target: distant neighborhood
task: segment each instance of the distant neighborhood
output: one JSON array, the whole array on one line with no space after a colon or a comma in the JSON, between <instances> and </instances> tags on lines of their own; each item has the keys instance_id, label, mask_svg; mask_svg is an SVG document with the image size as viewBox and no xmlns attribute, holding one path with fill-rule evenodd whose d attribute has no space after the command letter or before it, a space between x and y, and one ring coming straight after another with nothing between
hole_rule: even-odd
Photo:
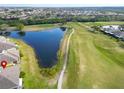
<instances>
[{"instance_id":1,"label":"distant neighborhood","mask_svg":"<svg viewBox=\"0 0 124 93\"><path fill-rule=\"evenodd\" d=\"M0 62L5 61L7 62L7 66L4 70L0 65L1 72L0 70L0 89L6 89L17 88L21 87L19 85L19 79L20 69L19 65L20 61L20 57L18 47L17 45L9 41L10 40L4 37L0 36Z\"/></svg>"},{"instance_id":2,"label":"distant neighborhood","mask_svg":"<svg viewBox=\"0 0 124 93\"><path fill-rule=\"evenodd\" d=\"M101 29L103 32L112 36L118 38L122 40L124 40L124 28L118 25L109 25L111 26L108 25L106 26L102 26Z\"/></svg>"},{"instance_id":3,"label":"distant neighborhood","mask_svg":"<svg viewBox=\"0 0 124 93\"><path fill-rule=\"evenodd\" d=\"M101 8L100 9L91 7L90 9L90 7L78 8L41 8L43 7L39 8L41 7L37 8L33 8L29 7L30 8L25 8L21 7L23 8L0 8L0 18L7 19L12 19L17 18L22 19L35 18L37 17L42 19L43 18L64 18L66 16L83 16L87 15L85 16L94 15L102 15L100 16L107 15L124 15L124 13L118 13L115 11L111 11L110 9L104 8L105 9ZM103 10L108 10L110 11L103 12Z\"/></svg>"},{"instance_id":4,"label":"distant neighborhood","mask_svg":"<svg viewBox=\"0 0 124 93\"><path fill-rule=\"evenodd\" d=\"M76 7L78 8L69 7L71 8L63 7L50 8L46 7L0 7L0 25L5 24L6 24L10 26L15 26L20 23L24 23L22 24L27 25L46 24L60 23L71 22L88 22L105 21L123 21L124 19L124 7L116 7L111 8L107 7ZM0 28L1 30L1 25Z\"/></svg>"}]
</instances>

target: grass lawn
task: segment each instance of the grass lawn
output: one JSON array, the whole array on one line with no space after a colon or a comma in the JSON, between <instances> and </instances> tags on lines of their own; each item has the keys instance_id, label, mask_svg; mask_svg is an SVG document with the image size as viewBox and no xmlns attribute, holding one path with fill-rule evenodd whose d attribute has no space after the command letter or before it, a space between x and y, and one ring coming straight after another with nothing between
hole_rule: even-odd
<instances>
[{"instance_id":1,"label":"grass lawn","mask_svg":"<svg viewBox=\"0 0 124 93\"><path fill-rule=\"evenodd\" d=\"M38 25L33 25L25 26L23 30L26 31L36 31L41 30L48 29L56 27L59 27L59 25L55 24L42 24Z\"/></svg>"},{"instance_id":2,"label":"grass lawn","mask_svg":"<svg viewBox=\"0 0 124 93\"><path fill-rule=\"evenodd\" d=\"M64 79L63 88L124 88L124 46L124 42L118 42L114 39L101 33L97 33L97 34L87 31L86 27L84 26L94 23L69 23L67 24L75 28L75 32L72 37L70 43L69 58L66 73ZM109 22L105 24L113 24L113 22L109 23ZM118 23L115 24L123 24L118 22ZM101 24L104 22L100 23Z\"/></svg>"}]
</instances>

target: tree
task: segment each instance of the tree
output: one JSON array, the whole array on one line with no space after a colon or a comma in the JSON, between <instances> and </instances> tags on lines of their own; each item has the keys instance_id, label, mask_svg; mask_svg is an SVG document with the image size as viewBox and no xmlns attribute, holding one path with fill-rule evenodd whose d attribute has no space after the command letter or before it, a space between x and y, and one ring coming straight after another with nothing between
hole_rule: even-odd
<instances>
[{"instance_id":1,"label":"tree","mask_svg":"<svg viewBox=\"0 0 124 93\"><path fill-rule=\"evenodd\" d=\"M25 25L21 23L17 25L17 29L21 31L23 30L24 26Z\"/></svg>"}]
</instances>

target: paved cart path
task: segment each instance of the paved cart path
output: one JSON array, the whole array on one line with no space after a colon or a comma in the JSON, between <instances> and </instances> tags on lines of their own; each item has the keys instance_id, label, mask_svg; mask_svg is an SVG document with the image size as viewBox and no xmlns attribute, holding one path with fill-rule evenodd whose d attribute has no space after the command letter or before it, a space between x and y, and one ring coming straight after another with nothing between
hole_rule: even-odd
<instances>
[{"instance_id":1,"label":"paved cart path","mask_svg":"<svg viewBox=\"0 0 124 93\"><path fill-rule=\"evenodd\" d=\"M63 79L66 68L68 59L68 55L69 45L70 39L74 32L74 29L71 30L73 30L70 34L68 38L67 42L66 46L67 45L65 54L64 59L64 64L59 77L58 82L57 88L59 89L63 89L62 88Z\"/></svg>"}]
</instances>

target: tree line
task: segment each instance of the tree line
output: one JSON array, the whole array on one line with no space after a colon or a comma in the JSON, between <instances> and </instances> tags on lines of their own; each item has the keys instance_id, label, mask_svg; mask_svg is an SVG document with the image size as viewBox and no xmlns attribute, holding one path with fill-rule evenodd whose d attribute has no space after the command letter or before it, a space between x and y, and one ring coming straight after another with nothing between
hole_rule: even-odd
<instances>
[{"instance_id":1,"label":"tree line","mask_svg":"<svg viewBox=\"0 0 124 93\"><path fill-rule=\"evenodd\" d=\"M48 24L59 23L63 23L63 24L67 22L91 22L106 21L124 21L124 16L122 15L98 15L92 16L94 15L82 16L75 16L69 15L71 16L65 16L62 18L40 18L42 19L36 18L31 18L23 20L18 18L14 19L4 19L0 18L0 25L3 24L8 24L10 26L16 26L16 25L21 23L25 25L29 25L44 24Z\"/></svg>"}]
</instances>

